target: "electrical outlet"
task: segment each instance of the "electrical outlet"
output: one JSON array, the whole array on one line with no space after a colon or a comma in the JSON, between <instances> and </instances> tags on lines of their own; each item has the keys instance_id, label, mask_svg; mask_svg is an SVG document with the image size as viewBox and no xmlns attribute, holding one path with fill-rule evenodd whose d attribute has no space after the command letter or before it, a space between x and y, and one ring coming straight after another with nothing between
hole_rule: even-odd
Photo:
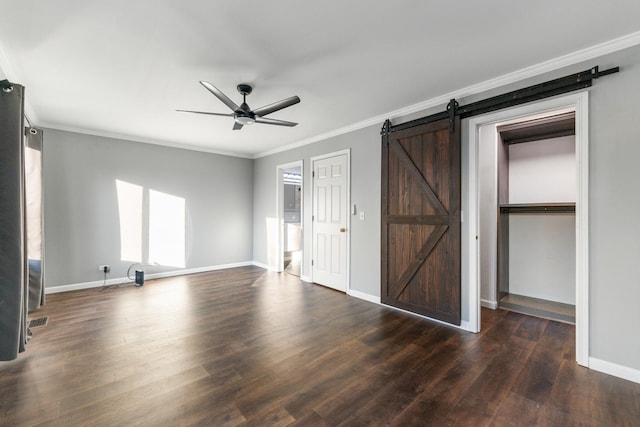
<instances>
[{"instance_id":1,"label":"electrical outlet","mask_svg":"<svg viewBox=\"0 0 640 427\"><path fill-rule=\"evenodd\" d=\"M99 267L99 271L105 273L109 273L110 271L110 266L108 265L100 265Z\"/></svg>"}]
</instances>

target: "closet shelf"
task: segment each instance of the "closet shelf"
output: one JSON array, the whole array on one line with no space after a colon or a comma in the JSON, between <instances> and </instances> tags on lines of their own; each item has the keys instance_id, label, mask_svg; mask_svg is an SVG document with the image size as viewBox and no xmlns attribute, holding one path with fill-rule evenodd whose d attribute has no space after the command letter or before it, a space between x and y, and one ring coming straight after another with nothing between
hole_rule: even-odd
<instances>
[{"instance_id":1,"label":"closet shelf","mask_svg":"<svg viewBox=\"0 0 640 427\"><path fill-rule=\"evenodd\" d=\"M504 214L511 213L575 213L575 202L564 202L562 203L536 203L514 204L499 204L500 212Z\"/></svg>"}]
</instances>

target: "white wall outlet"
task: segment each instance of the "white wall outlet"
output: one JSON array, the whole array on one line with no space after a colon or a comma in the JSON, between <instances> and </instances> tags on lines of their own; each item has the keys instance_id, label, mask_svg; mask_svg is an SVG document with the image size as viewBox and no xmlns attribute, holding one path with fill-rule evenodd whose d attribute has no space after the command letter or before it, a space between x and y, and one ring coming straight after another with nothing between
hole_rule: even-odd
<instances>
[{"instance_id":1,"label":"white wall outlet","mask_svg":"<svg viewBox=\"0 0 640 427\"><path fill-rule=\"evenodd\" d=\"M359 216L360 220L364 220L365 218L365 213L364 211L360 211Z\"/></svg>"},{"instance_id":2,"label":"white wall outlet","mask_svg":"<svg viewBox=\"0 0 640 427\"><path fill-rule=\"evenodd\" d=\"M99 271L101 272L108 273L110 272L110 266L108 265L100 265L99 267Z\"/></svg>"}]
</instances>

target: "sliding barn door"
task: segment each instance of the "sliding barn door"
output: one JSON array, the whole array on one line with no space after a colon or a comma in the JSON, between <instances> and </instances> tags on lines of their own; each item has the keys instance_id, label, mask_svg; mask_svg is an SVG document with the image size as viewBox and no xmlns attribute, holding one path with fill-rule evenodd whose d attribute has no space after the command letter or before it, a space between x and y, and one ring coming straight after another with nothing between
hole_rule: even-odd
<instances>
[{"instance_id":1,"label":"sliding barn door","mask_svg":"<svg viewBox=\"0 0 640 427\"><path fill-rule=\"evenodd\" d=\"M450 131L449 120L444 120L397 131L391 131L382 136L382 282L381 298L383 303L458 325L460 321L461 304L460 295L461 288L460 173L460 121L456 118L454 131Z\"/></svg>"}]
</instances>

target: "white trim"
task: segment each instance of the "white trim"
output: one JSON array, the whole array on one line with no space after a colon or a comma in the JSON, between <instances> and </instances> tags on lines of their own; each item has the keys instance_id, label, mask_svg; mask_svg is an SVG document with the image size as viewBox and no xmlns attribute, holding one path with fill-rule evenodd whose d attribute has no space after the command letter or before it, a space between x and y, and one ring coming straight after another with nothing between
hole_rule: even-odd
<instances>
[{"instance_id":1,"label":"white trim","mask_svg":"<svg viewBox=\"0 0 640 427\"><path fill-rule=\"evenodd\" d=\"M497 307L498 306L497 301L488 301L490 300L481 299L480 302L481 307L489 308L490 309L495 310Z\"/></svg>"},{"instance_id":2,"label":"white trim","mask_svg":"<svg viewBox=\"0 0 640 427\"><path fill-rule=\"evenodd\" d=\"M313 283L312 282L311 276L302 276L301 274L300 279L301 281L309 283Z\"/></svg>"},{"instance_id":3,"label":"white trim","mask_svg":"<svg viewBox=\"0 0 640 427\"><path fill-rule=\"evenodd\" d=\"M396 110L383 114L331 131L276 148L264 151L254 155L219 151L205 147L188 145L166 141L162 142L133 136L68 126L64 126L39 121L35 111L25 99L25 110L33 125L40 127L139 142L237 157L255 159L286 151L375 125L379 125L386 120L404 116L448 103L451 98L462 98L533 77L631 47L640 44L640 30L596 45L561 56L473 85ZM15 74L0 43L0 68L10 80L19 80L19 76Z\"/></svg>"},{"instance_id":4,"label":"white trim","mask_svg":"<svg viewBox=\"0 0 640 427\"><path fill-rule=\"evenodd\" d=\"M346 148L346 149L339 150L334 152L324 154L311 157L310 156L310 161L312 162L318 160L327 159L325 158L335 157L344 154L350 155L351 150L350 148Z\"/></svg>"},{"instance_id":5,"label":"white trim","mask_svg":"<svg viewBox=\"0 0 640 427\"><path fill-rule=\"evenodd\" d=\"M471 326L469 322L463 320L459 326L430 317L420 314L389 305L384 304L381 302L381 298L376 296L359 291L349 290L347 293L347 295L379 305L386 308L401 312L427 320L435 322L443 325L448 326L465 331L470 332L475 332L470 329Z\"/></svg>"},{"instance_id":6,"label":"white trim","mask_svg":"<svg viewBox=\"0 0 640 427\"><path fill-rule=\"evenodd\" d=\"M459 99L463 98L510 84L515 83L569 66L640 44L640 31L630 34L549 60L473 85L396 110L331 131L277 148L265 151L251 156L255 159L286 151L375 125L380 126L385 120L401 117L447 104L453 98Z\"/></svg>"},{"instance_id":7,"label":"white trim","mask_svg":"<svg viewBox=\"0 0 640 427\"><path fill-rule=\"evenodd\" d=\"M99 287L103 286L108 286L121 284L131 282L131 280L124 278L118 278L114 279L110 279L105 281L98 281L88 282L73 284L63 285L57 286L45 287L45 294L50 294L66 292L79 290Z\"/></svg>"},{"instance_id":8,"label":"white trim","mask_svg":"<svg viewBox=\"0 0 640 427\"><path fill-rule=\"evenodd\" d=\"M469 302L469 320L471 331L476 333L480 332L481 322L480 297L481 293L480 286L480 245L478 237L480 233L479 201L478 196L479 188L478 184L479 180L479 160L478 149L480 138L479 132L480 124L473 126L474 119L469 120L468 143L468 163L467 167L468 209L467 219L468 225L468 251Z\"/></svg>"},{"instance_id":9,"label":"white trim","mask_svg":"<svg viewBox=\"0 0 640 427\"><path fill-rule=\"evenodd\" d=\"M469 144L468 173L469 227L468 231L469 247L469 307L471 327L477 333L480 329L480 296L479 263L479 252L476 237L479 231L478 175L479 130L480 126L563 109L575 110L576 118L576 155L578 188L576 198L576 362L584 367L589 365L589 297L588 194L588 145L588 91L560 96L489 114L470 119L468 124Z\"/></svg>"},{"instance_id":10,"label":"white trim","mask_svg":"<svg viewBox=\"0 0 640 427\"><path fill-rule=\"evenodd\" d=\"M575 122L575 140L577 176L576 221L576 346L576 357L577 363L583 366L589 366L589 240L589 140L588 114L589 110L588 99L588 92L582 92L575 100L576 115Z\"/></svg>"},{"instance_id":11,"label":"white trim","mask_svg":"<svg viewBox=\"0 0 640 427\"><path fill-rule=\"evenodd\" d=\"M263 269L270 271L272 271L269 267L268 265L255 261L254 260L251 264L251 265L262 268Z\"/></svg>"},{"instance_id":12,"label":"white trim","mask_svg":"<svg viewBox=\"0 0 640 427\"><path fill-rule=\"evenodd\" d=\"M185 275L204 272L241 267L247 266L258 265L252 261L247 262L232 263L222 265L176 270L149 274L145 274L145 281L147 280ZM111 279L73 284L53 286L49 286L45 288L45 293L49 294L73 291L78 290L129 283L133 283L132 279L125 277Z\"/></svg>"},{"instance_id":13,"label":"white trim","mask_svg":"<svg viewBox=\"0 0 640 427\"><path fill-rule=\"evenodd\" d=\"M628 367L610 362L591 357L589 359L589 368L603 373L637 383L640 383L640 370Z\"/></svg>"},{"instance_id":14,"label":"white trim","mask_svg":"<svg viewBox=\"0 0 640 427\"><path fill-rule=\"evenodd\" d=\"M315 161L342 155L347 155L346 167L347 165L346 196L347 199L345 208L347 233L346 234L346 288L345 292L349 292L351 288L350 285L350 277L351 255L350 247L351 225L351 217L350 213L351 199L351 148L345 149L312 157L310 157L311 189L310 188L311 198L311 215L313 215L314 209L314 179L313 174ZM312 219L311 224L311 250L310 250L312 260L314 253L314 222ZM310 282L313 282L313 264L309 271L311 278Z\"/></svg>"},{"instance_id":15,"label":"white trim","mask_svg":"<svg viewBox=\"0 0 640 427\"><path fill-rule=\"evenodd\" d=\"M12 66L10 65L6 55L6 53L1 42L0 45L0 79L4 78L14 83L21 84L19 79ZM24 113L27 117L31 124L31 125L35 126L38 121L38 118L28 99L28 93L27 93L24 100Z\"/></svg>"},{"instance_id":16,"label":"white trim","mask_svg":"<svg viewBox=\"0 0 640 427\"><path fill-rule=\"evenodd\" d=\"M252 155L213 149L209 147L171 142L129 135L120 134L115 132L102 131L71 126L56 125L46 122L38 123L38 127L42 128L75 133L125 141L139 143L149 144L179 149L202 152L224 156L253 159Z\"/></svg>"},{"instance_id":17,"label":"white trim","mask_svg":"<svg viewBox=\"0 0 640 427\"><path fill-rule=\"evenodd\" d=\"M460 325L456 325L448 322L443 321L430 317L396 307L390 305L380 304L381 306L389 308L398 311L418 317L440 324L451 327L468 332L476 332L471 329L471 325L469 322L462 320Z\"/></svg>"},{"instance_id":18,"label":"white trim","mask_svg":"<svg viewBox=\"0 0 640 427\"><path fill-rule=\"evenodd\" d=\"M351 289L347 291L347 295L360 299L377 304L382 305L381 302L381 298L373 295Z\"/></svg>"}]
</instances>

